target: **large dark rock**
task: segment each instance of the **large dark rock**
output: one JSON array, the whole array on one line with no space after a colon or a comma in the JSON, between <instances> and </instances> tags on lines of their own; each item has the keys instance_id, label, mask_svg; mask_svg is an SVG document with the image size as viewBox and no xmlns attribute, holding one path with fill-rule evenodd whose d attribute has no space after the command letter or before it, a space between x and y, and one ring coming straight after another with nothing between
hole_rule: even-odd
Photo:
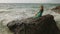
<instances>
[{"instance_id":1,"label":"large dark rock","mask_svg":"<svg viewBox=\"0 0 60 34\"><path fill-rule=\"evenodd\" d=\"M51 15L47 15L43 16L39 18L31 18L33 17L29 18L20 20L15 20L8 23L7 26L13 33L14 31L14 34L60 34L60 31L57 26L53 16Z\"/></svg>"}]
</instances>

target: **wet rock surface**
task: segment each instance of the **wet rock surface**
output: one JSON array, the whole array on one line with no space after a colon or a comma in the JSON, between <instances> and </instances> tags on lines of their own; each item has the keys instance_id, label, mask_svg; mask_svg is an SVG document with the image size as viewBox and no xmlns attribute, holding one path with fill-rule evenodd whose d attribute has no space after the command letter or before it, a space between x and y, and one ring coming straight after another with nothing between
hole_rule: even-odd
<instances>
[{"instance_id":1,"label":"wet rock surface","mask_svg":"<svg viewBox=\"0 0 60 34\"><path fill-rule=\"evenodd\" d=\"M15 20L8 23L7 26L14 34L60 34L60 31L57 26L53 16L51 15L45 15L39 18L31 18L33 17L29 18L20 20Z\"/></svg>"}]
</instances>

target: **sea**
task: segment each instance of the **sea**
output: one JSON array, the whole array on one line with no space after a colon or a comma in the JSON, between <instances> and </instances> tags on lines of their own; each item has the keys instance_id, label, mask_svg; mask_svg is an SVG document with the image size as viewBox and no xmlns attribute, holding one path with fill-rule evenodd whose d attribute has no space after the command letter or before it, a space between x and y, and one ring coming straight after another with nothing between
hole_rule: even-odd
<instances>
[{"instance_id":1,"label":"sea","mask_svg":"<svg viewBox=\"0 0 60 34\"><path fill-rule=\"evenodd\" d=\"M53 11L50 9L57 7L55 6L60 6L60 4L56 4L48 3L0 3L0 34L12 34L14 33L10 32L7 26L7 22L8 23L13 20L17 20L18 19L19 20L32 17L36 15L35 14L39 11L41 5L45 6L44 7L44 11L42 16L45 15L49 14L53 15L57 25L60 30L60 14Z\"/></svg>"}]
</instances>

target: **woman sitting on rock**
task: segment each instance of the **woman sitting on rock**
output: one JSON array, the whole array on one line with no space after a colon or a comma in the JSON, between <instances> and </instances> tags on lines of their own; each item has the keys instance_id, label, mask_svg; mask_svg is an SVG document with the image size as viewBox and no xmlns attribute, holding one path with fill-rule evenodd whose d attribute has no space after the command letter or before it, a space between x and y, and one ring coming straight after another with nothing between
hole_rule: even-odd
<instances>
[{"instance_id":1,"label":"woman sitting on rock","mask_svg":"<svg viewBox=\"0 0 60 34\"><path fill-rule=\"evenodd\" d=\"M35 16L35 18L37 18L41 17L44 9L42 5L40 8L40 10Z\"/></svg>"}]
</instances>

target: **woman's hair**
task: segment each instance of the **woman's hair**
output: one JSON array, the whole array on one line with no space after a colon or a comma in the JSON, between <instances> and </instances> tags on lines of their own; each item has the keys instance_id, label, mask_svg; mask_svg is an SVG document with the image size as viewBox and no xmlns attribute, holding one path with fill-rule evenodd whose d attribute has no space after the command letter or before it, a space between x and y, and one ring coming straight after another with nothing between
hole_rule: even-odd
<instances>
[{"instance_id":1,"label":"woman's hair","mask_svg":"<svg viewBox=\"0 0 60 34\"><path fill-rule=\"evenodd\" d=\"M40 11L41 9L43 12L44 8L42 4L40 7Z\"/></svg>"}]
</instances>

